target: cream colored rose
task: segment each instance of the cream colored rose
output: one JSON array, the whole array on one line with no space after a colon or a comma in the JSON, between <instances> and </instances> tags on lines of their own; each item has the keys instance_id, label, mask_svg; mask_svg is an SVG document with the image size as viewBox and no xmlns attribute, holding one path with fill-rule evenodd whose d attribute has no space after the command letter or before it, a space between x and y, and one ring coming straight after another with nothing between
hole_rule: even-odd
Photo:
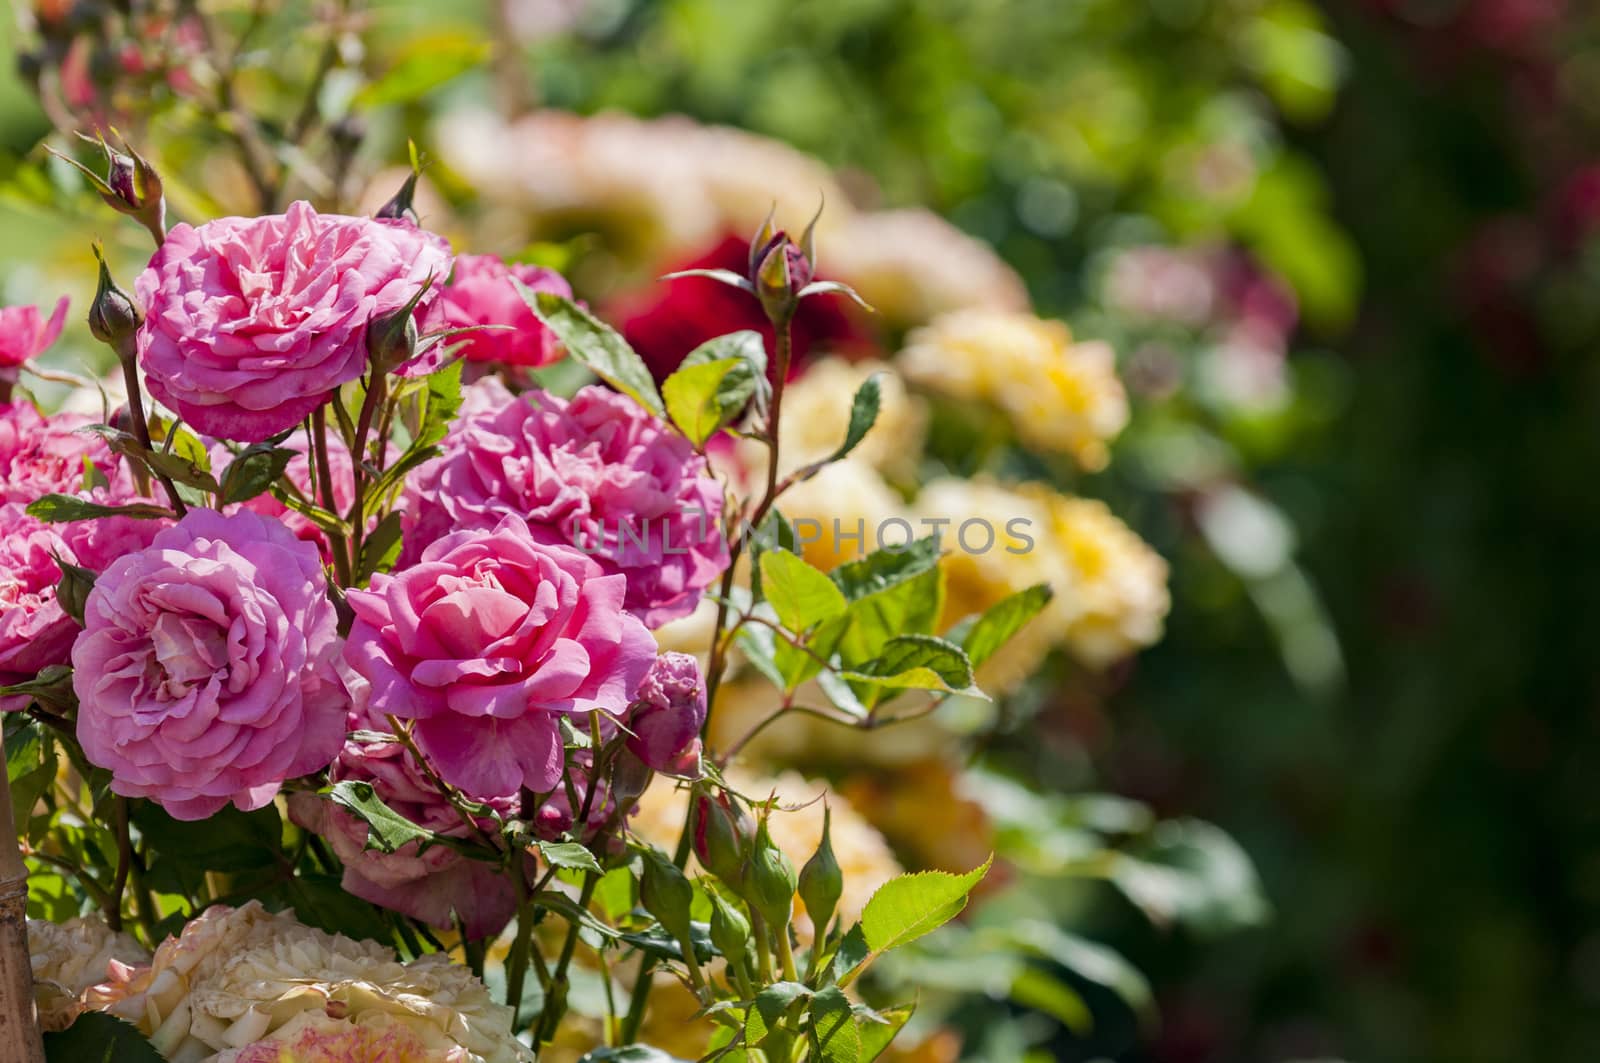
<instances>
[{"instance_id":1,"label":"cream colored rose","mask_svg":"<svg viewBox=\"0 0 1600 1063\"><path fill-rule=\"evenodd\" d=\"M399 1026L426 1051L425 1059L465 1063L522 1063L528 1056L510 1032L511 1010L495 1002L481 981L440 953L401 964L391 949L306 927L288 914L270 914L254 900L238 909L215 906L187 924L182 934L161 944L149 966L114 971L111 980L88 991L88 1004L134 1022L173 1063L222 1063L227 1053L294 1034L316 1015L360 1025Z\"/></svg>"},{"instance_id":2,"label":"cream colored rose","mask_svg":"<svg viewBox=\"0 0 1600 1063\"><path fill-rule=\"evenodd\" d=\"M27 920L27 930L35 999L42 1028L47 1031L66 1029L83 1009L82 994L91 987L106 980L112 962L126 965L141 964L149 961L149 952L130 935L112 931L99 915L72 918L61 925L43 920Z\"/></svg>"}]
</instances>

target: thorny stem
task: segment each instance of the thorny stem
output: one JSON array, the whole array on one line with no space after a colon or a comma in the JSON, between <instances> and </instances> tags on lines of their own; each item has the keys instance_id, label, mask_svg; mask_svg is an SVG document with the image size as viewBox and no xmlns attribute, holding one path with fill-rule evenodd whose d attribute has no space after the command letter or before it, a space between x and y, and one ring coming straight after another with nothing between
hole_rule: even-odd
<instances>
[{"instance_id":1,"label":"thorny stem","mask_svg":"<svg viewBox=\"0 0 1600 1063\"><path fill-rule=\"evenodd\" d=\"M348 519L352 527L352 560L359 568L362 544L367 523L364 511L366 483L364 459L366 444L376 414L387 395L387 376L374 368L371 373L371 379L363 401L355 431L353 444L350 448L353 479L353 500Z\"/></svg>"},{"instance_id":2,"label":"thorny stem","mask_svg":"<svg viewBox=\"0 0 1600 1063\"><path fill-rule=\"evenodd\" d=\"M489 847L498 852L502 851L500 842L480 825L476 817L466 806L466 799L460 791L437 774L417 745L408 724L390 713L386 718L394 732L425 776L448 801L468 828L485 840Z\"/></svg>"}]
</instances>

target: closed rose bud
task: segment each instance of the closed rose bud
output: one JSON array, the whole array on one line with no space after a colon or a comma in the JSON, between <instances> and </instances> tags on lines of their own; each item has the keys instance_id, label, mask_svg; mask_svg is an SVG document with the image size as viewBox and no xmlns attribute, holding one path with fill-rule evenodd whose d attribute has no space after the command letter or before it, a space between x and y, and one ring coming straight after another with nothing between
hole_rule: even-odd
<instances>
[{"instance_id":1,"label":"closed rose bud","mask_svg":"<svg viewBox=\"0 0 1600 1063\"><path fill-rule=\"evenodd\" d=\"M753 282L758 296L769 319L776 324L786 323L793 315L798 302L798 289L793 282L797 270L791 264L791 252L799 253L781 232L771 243L759 264Z\"/></svg>"},{"instance_id":2,"label":"closed rose bud","mask_svg":"<svg viewBox=\"0 0 1600 1063\"><path fill-rule=\"evenodd\" d=\"M746 900L776 932L785 933L792 914L797 878L793 864L772 840L764 817L760 822L744 874L743 893Z\"/></svg>"},{"instance_id":3,"label":"closed rose bud","mask_svg":"<svg viewBox=\"0 0 1600 1063\"><path fill-rule=\"evenodd\" d=\"M640 887L640 903L675 938L681 942L689 940L690 928L690 911L694 896L694 888L681 870L660 850L650 847L642 851L643 865Z\"/></svg>"},{"instance_id":4,"label":"closed rose bud","mask_svg":"<svg viewBox=\"0 0 1600 1063\"><path fill-rule=\"evenodd\" d=\"M744 812L725 791L714 794L702 792L694 802L694 851L701 865L730 887L739 889L754 827Z\"/></svg>"},{"instance_id":5,"label":"closed rose bud","mask_svg":"<svg viewBox=\"0 0 1600 1063\"><path fill-rule=\"evenodd\" d=\"M371 363L377 372L385 373L411 360L415 353L420 338L412 303L393 314L373 319L369 325L366 340L368 353Z\"/></svg>"},{"instance_id":6,"label":"closed rose bud","mask_svg":"<svg viewBox=\"0 0 1600 1063\"><path fill-rule=\"evenodd\" d=\"M798 882L799 895L814 926L817 940L821 940L841 898L843 888L842 873L831 846L831 810L825 807L822 838L816 851L800 871Z\"/></svg>"},{"instance_id":7,"label":"closed rose bud","mask_svg":"<svg viewBox=\"0 0 1600 1063\"><path fill-rule=\"evenodd\" d=\"M750 923L743 913L713 890L708 889L707 893L712 907L710 926L710 938L720 953L732 961L743 957L751 934Z\"/></svg>"},{"instance_id":8,"label":"closed rose bud","mask_svg":"<svg viewBox=\"0 0 1600 1063\"><path fill-rule=\"evenodd\" d=\"M145 317L128 294L117 286L110 274L100 248L96 246L95 250L99 271L97 290L88 315L88 325L95 338L112 347L121 359L131 359L135 355L134 337Z\"/></svg>"},{"instance_id":9,"label":"closed rose bud","mask_svg":"<svg viewBox=\"0 0 1600 1063\"><path fill-rule=\"evenodd\" d=\"M419 175L414 171L406 179L395 195L375 212L374 217L380 220L403 221L416 225L420 225L418 216L414 208L414 201Z\"/></svg>"}]
</instances>

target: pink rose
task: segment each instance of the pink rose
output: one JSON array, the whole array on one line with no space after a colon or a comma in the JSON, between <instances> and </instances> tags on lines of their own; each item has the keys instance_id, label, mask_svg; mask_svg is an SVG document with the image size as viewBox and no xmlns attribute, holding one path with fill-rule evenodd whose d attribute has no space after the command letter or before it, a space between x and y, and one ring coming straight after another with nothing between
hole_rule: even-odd
<instances>
[{"instance_id":1,"label":"pink rose","mask_svg":"<svg viewBox=\"0 0 1600 1063\"><path fill-rule=\"evenodd\" d=\"M491 530L462 530L430 544L418 563L394 575L374 575L371 590L348 592L355 619L345 651L347 662L371 683L370 710L414 720L417 744L443 778L471 793L549 792L560 782L564 757L557 717L600 711L620 717L655 655L654 640L638 620L622 610L626 583L574 549L536 542L520 517L507 516Z\"/></svg>"},{"instance_id":2,"label":"pink rose","mask_svg":"<svg viewBox=\"0 0 1600 1063\"><path fill-rule=\"evenodd\" d=\"M697 659L692 655L679 652L665 652L656 659L637 691L628 716L628 727L632 733L627 747L652 769L673 774L697 774L700 731L707 716L706 690Z\"/></svg>"},{"instance_id":3,"label":"pink rose","mask_svg":"<svg viewBox=\"0 0 1600 1063\"><path fill-rule=\"evenodd\" d=\"M340 748L349 698L337 671L340 649L336 617L316 550L278 523L245 511L230 516L193 508L181 521L157 535L150 547L121 557L101 574L87 600L84 631L73 647L74 687L80 702L77 735L89 760L112 771L112 789L121 795L152 798L178 819L203 819L231 801L244 811L269 804L284 780L316 771L330 762Z\"/></svg>"},{"instance_id":4,"label":"pink rose","mask_svg":"<svg viewBox=\"0 0 1600 1063\"><path fill-rule=\"evenodd\" d=\"M570 297L573 293L567 281L556 271L529 265L511 265L492 255L461 255L456 258L454 277L434 302L422 330L428 332L488 325L512 326L512 329L483 329L445 340L436 350L443 351L458 343L460 355L469 361L492 362L534 369L557 361L562 354L558 339L539 321L512 283L513 277L533 291L551 292Z\"/></svg>"},{"instance_id":5,"label":"pink rose","mask_svg":"<svg viewBox=\"0 0 1600 1063\"><path fill-rule=\"evenodd\" d=\"M366 334L370 322L401 310L431 279L438 283L450 272L451 254L444 239L403 222L319 214L308 204L296 201L285 215L220 219L195 227L177 224L135 284L147 316L138 336L139 354L152 393L204 435L253 443L295 426L343 384L361 376L368 364ZM430 291L418 306L421 312L435 295Z\"/></svg>"},{"instance_id":6,"label":"pink rose","mask_svg":"<svg viewBox=\"0 0 1600 1063\"><path fill-rule=\"evenodd\" d=\"M47 494L78 495L109 506L150 500L140 495L123 460L111 451L103 438L86 429L96 421L85 415L61 412L45 417L28 402L0 405L0 504L16 502L24 506ZM143 548L162 527L162 522L115 517L52 526L54 534L68 543L76 563L97 571L129 550ZM86 471L91 467L104 484L86 486Z\"/></svg>"},{"instance_id":7,"label":"pink rose","mask_svg":"<svg viewBox=\"0 0 1600 1063\"><path fill-rule=\"evenodd\" d=\"M31 502L49 493L73 494L83 489L87 462L109 479L115 475L120 463L101 436L83 430L97 421L81 414L59 413L46 418L29 402L17 402L0 405L0 502Z\"/></svg>"},{"instance_id":8,"label":"pink rose","mask_svg":"<svg viewBox=\"0 0 1600 1063\"><path fill-rule=\"evenodd\" d=\"M296 823L324 837L344 865L343 888L357 897L445 929L454 925L453 915L462 919L469 939L494 936L510 922L519 901L514 883L496 867L464 856L445 845L434 845L419 853L414 841L389 854L367 847L367 823L321 796L298 792L289 798L289 812ZM330 769L330 781L368 781L380 800L411 822L448 838L470 838L474 834L402 745L396 742L360 742L348 740ZM518 809L516 793L499 797L469 796L510 818ZM352 714L351 728L388 731L388 724ZM486 817L479 825L493 834L494 822Z\"/></svg>"},{"instance_id":9,"label":"pink rose","mask_svg":"<svg viewBox=\"0 0 1600 1063\"><path fill-rule=\"evenodd\" d=\"M46 525L25 514L23 504L13 502L0 505L0 686L9 686L31 680L44 668L66 662L78 630L76 622L63 611L55 596L61 573L54 557L75 560L55 526ZM31 700L26 694L0 698L0 711L24 709Z\"/></svg>"},{"instance_id":10,"label":"pink rose","mask_svg":"<svg viewBox=\"0 0 1600 1063\"><path fill-rule=\"evenodd\" d=\"M443 453L419 469L407 489L404 560L455 529L492 527L508 512L523 516L539 540L576 546L597 558L606 571L627 577L627 607L652 628L689 614L728 564L720 527L723 491L702 457L682 438L632 400L599 386L586 387L569 401L539 391L513 397L495 382L485 381L472 388L457 421L441 445Z\"/></svg>"},{"instance_id":11,"label":"pink rose","mask_svg":"<svg viewBox=\"0 0 1600 1063\"><path fill-rule=\"evenodd\" d=\"M46 322L37 306L0 307L0 380L15 380L17 369L51 345L61 334L69 302L64 296L59 301L51 317Z\"/></svg>"}]
</instances>

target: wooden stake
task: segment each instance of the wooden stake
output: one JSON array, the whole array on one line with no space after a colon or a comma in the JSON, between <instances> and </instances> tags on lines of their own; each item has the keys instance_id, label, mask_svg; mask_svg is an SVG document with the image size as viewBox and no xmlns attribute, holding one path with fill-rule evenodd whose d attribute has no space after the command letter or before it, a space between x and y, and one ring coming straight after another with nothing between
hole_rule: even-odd
<instances>
[{"instance_id":1,"label":"wooden stake","mask_svg":"<svg viewBox=\"0 0 1600 1063\"><path fill-rule=\"evenodd\" d=\"M18 1063L46 1063L35 1008L26 925L27 871L16 836L9 785L0 784L0 1058Z\"/></svg>"}]
</instances>

